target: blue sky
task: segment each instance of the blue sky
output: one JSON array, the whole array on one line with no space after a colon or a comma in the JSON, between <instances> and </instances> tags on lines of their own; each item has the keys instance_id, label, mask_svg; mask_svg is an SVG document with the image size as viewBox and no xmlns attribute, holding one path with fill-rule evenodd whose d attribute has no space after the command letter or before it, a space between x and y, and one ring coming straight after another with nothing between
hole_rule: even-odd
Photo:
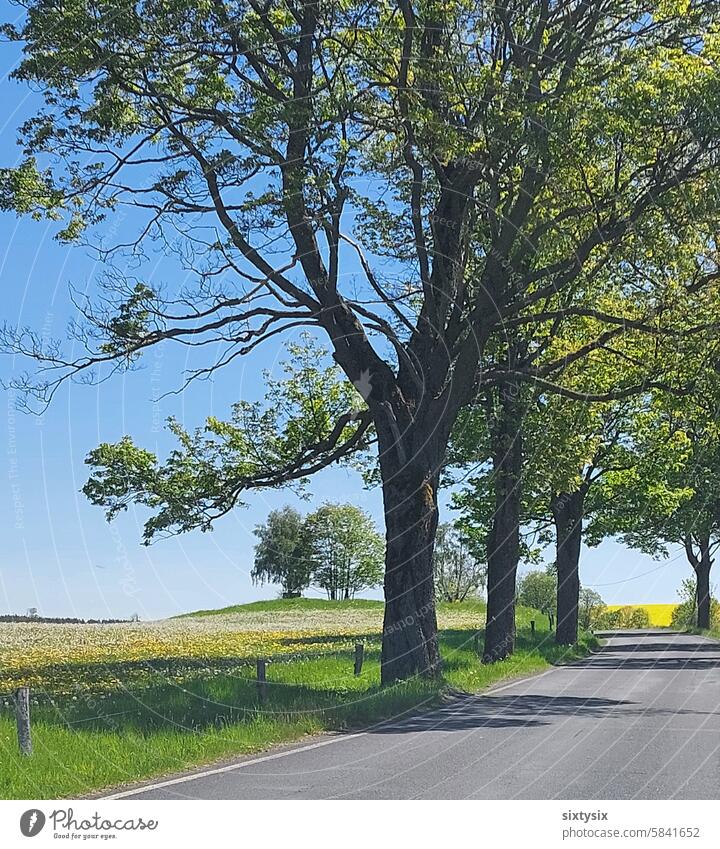
<instances>
[{"instance_id":1,"label":"blue sky","mask_svg":"<svg viewBox=\"0 0 720 849\"><path fill-rule=\"evenodd\" d=\"M149 352L141 368L97 387L67 384L40 418L16 411L13 394L0 390L0 532L3 543L0 558L0 613L21 612L36 606L42 614L90 617L124 617L136 612L144 619L275 596L277 588L252 586L249 575L252 564L253 528L275 507L291 502L304 511L325 500L353 501L381 520L380 493L365 491L358 476L346 470L328 470L314 478L311 501L301 502L289 492L266 492L248 495L249 506L223 519L211 534L196 532L146 547L139 544L145 512L134 509L109 526L100 509L89 505L80 491L88 473L83 458L99 443L130 434L138 444L162 453L172 444L163 429L164 420L172 414L188 427L198 426L209 413L223 418L234 400L262 395L262 368L272 369L283 353L278 346L265 348L225 370L214 382L195 383L186 393L153 400L178 386L188 364L185 351L168 347ZM57 244L52 226L0 213L0 321L30 326L50 337L62 336L74 309L68 294L69 286L92 293L101 269L87 250ZM690 569L679 549L661 563L609 541L582 556L581 580L599 590L608 603L675 601L679 583ZM14 129L37 107L37 98L23 86L7 80L18 55L15 47L0 44L0 96L5 105L0 131L0 166L7 167L19 161ZM177 268L168 258L152 257L154 280L177 276ZM27 365L6 357L0 361L0 375L6 379ZM0 1L2 20L16 20L18 9Z\"/></svg>"}]
</instances>

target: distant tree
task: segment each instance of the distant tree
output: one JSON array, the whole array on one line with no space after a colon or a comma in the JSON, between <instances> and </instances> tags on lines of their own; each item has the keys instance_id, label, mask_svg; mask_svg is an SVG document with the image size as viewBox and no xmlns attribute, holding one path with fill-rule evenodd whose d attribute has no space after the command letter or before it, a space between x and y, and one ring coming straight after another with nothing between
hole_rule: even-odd
<instances>
[{"instance_id":1,"label":"distant tree","mask_svg":"<svg viewBox=\"0 0 720 849\"><path fill-rule=\"evenodd\" d=\"M255 533L259 540L255 547L255 561L251 576L254 583L275 583L281 585L284 597L298 597L309 584L312 566L312 555L309 538L304 520L300 513L288 505L279 510L271 511L265 524L256 526Z\"/></svg>"},{"instance_id":2,"label":"distant tree","mask_svg":"<svg viewBox=\"0 0 720 849\"><path fill-rule=\"evenodd\" d=\"M697 628L697 585L695 580L690 578L683 580L679 592L680 602L673 611L671 619L671 627L681 630ZM720 602L711 595L710 604L710 628L720 627Z\"/></svg>"},{"instance_id":3,"label":"distant tree","mask_svg":"<svg viewBox=\"0 0 720 849\"><path fill-rule=\"evenodd\" d=\"M599 593L593 590L586 588L581 588L579 596L579 625L582 630L588 630L593 624L595 619L601 611L605 608L605 604Z\"/></svg>"},{"instance_id":4,"label":"distant tree","mask_svg":"<svg viewBox=\"0 0 720 849\"><path fill-rule=\"evenodd\" d=\"M354 598L356 593L378 585L382 582L385 550L385 543L370 516L355 505L326 503L306 519L305 527L312 555L312 583L324 589L331 600Z\"/></svg>"},{"instance_id":5,"label":"distant tree","mask_svg":"<svg viewBox=\"0 0 720 849\"><path fill-rule=\"evenodd\" d=\"M555 618L557 599L557 576L551 571L534 570L526 574L519 583L518 594L518 601L525 606L534 608L547 615L551 622Z\"/></svg>"},{"instance_id":6,"label":"distant tree","mask_svg":"<svg viewBox=\"0 0 720 849\"><path fill-rule=\"evenodd\" d=\"M436 597L439 601L454 602L462 601L485 585L486 573L486 565L477 559L460 533L450 522L438 526L434 556L434 577Z\"/></svg>"}]
</instances>

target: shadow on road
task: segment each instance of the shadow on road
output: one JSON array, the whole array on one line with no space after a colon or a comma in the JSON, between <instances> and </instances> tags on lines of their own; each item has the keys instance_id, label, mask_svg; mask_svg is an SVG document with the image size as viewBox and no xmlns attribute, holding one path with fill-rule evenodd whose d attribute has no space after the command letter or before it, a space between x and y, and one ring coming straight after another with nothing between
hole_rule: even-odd
<instances>
[{"instance_id":1,"label":"shadow on road","mask_svg":"<svg viewBox=\"0 0 720 849\"><path fill-rule=\"evenodd\" d=\"M720 667L720 644L715 644L674 632L650 631L621 631L608 633L607 636L613 636L616 640L600 648L591 656L577 663L577 667L585 667L613 669L633 669L678 671L679 670L706 670ZM627 642L617 642L617 638L632 640Z\"/></svg>"},{"instance_id":2,"label":"shadow on road","mask_svg":"<svg viewBox=\"0 0 720 849\"><path fill-rule=\"evenodd\" d=\"M555 697L537 694L462 698L442 709L394 723L378 726L370 733L408 733L420 731L463 731L482 728L498 728L531 727L548 725L558 719L565 719L571 716L583 716L598 719L605 719L617 712L622 712L623 717L634 716L675 716L679 714L702 715L706 713L689 710L667 710L639 705L635 702L602 698L586 698L562 696Z\"/></svg>"},{"instance_id":3,"label":"shadow on road","mask_svg":"<svg viewBox=\"0 0 720 849\"><path fill-rule=\"evenodd\" d=\"M530 694L495 696L491 693L486 696L463 696L439 710L402 721L376 727L371 733L407 733L419 731L464 731L483 728L506 728L543 726L571 716L582 716L603 720L616 713L624 718L635 716L649 717L676 716L680 714L708 716L707 712L679 709L666 710L623 700ZM609 643L590 656L571 665L582 674L584 668L595 672L614 669L678 671L720 668L720 646L673 632L651 631L625 631L612 634L616 641L619 636L627 641Z\"/></svg>"}]
</instances>

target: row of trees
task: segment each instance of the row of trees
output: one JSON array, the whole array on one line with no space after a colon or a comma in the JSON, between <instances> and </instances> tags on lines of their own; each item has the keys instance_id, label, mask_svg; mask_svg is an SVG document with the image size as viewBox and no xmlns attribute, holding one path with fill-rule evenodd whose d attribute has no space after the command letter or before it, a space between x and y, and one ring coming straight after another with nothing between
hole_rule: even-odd
<instances>
[{"instance_id":1,"label":"row of trees","mask_svg":"<svg viewBox=\"0 0 720 849\"><path fill-rule=\"evenodd\" d=\"M513 484L517 506L513 528L518 538L516 563L523 557L530 560L546 544L555 544L557 580L557 642L568 645L577 639L580 590L579 565L582 542L595 546L608 537L618 537L627 545L657 557L666 557L672 544L683 548L695 574L697 623L700 628L710 628L710 573L714 553L720 544L720 500L718 496L720 449L720 394L714 345L702 349L709 362L694 361L692 383L688 380L682 392L674 393L656 389L619 402L579 404L569 399L555 405L540 397L526 398L524 414L516 422L516 435L524 449ZM493 501L499 483L494 465L480 457L479 471L454 498L466 533L480 544L489 542L488 530L497 519ZM492 438L482 411L468 425L478 443ZM675 353L655 345L670 364Z\"/></svg>"},{"instance_id":2,"label":"row of trees","mask_svg":"<svg viewBox=\"0 0 720 849\"><path fill-rule=\"evenodd\" d=\"M285 598L298 597L311 584L324 590L330 600L353 599L358 592L380 585L383 576L384 542L370 516L354 505L326 503L305 518L290 506L270 512L265 523L256 527L255 533L258 538L251 577L256 583L279 583Z\"/></svg>"},{"instance_id":3,"label":"row of trees","mask_svg":"<svg viewBox=\"0 0 720 849\"><path fill-rule=\"evenodd\" d=\"M708 0L524 0L480 3L384 0L375 3L287 0L168 4L123 0L110 11L98 0L72 5L28 0L26 20L3 30L25 50L14 76L44 94L47 106L20 128L23 162L0 172L0 206L40 218L64 219L60 238L92 240L99 223L123 208L137 235L98 245L108 272L104 292L84 303L70 329L79 357L33 328L5 329L4 349L40 362L40 370L12 381L28 402L47 403L65 379L101 380L165 341L220 355L197 364L186 378L206 377L281 335L306 327L328 346L333 365L295 355L288 378L270 384L264 405L239 401L227 422L212 418L194 432L171 423L180 445L164 461L127 439L92 451L87 495L112 517L134 501L151 509L144 537L209 528L254 489L296 484L321 469L372 451L374 480L382 489L386 531L382 681L440 672L433 572L440 488L452 469L478 465L477 483L468 495L469 524L487 563L488 619L483 657L492 662L513 652L517 568L527 527L554 526L558 553L558 639L571 642L577 629L577 560L584 523L597 512L597 527L658 544L679 537L697 563L699 607L705 610L714 516L701 495L669 504L687 484L687 469L711 469L717 393L701 404L717 361L717 202L720 171L720 9ZM177 261L194 287L157 286L142 261L152 240ZM632 507L627 525L611 500L594 492L613 492ZM636 524L638 490L646 522ZM686 462L667 448L681 442ZM708 517L688 525L682 512Z\"/></svg>"}]
</instances>

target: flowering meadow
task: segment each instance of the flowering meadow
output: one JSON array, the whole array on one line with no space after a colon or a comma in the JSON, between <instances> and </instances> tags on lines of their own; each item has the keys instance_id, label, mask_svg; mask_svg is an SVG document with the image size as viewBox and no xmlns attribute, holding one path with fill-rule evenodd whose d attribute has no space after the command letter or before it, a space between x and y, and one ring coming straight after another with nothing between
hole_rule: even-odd
<instances>
[{"instance_id":1,"label":"flowering meadow","mask_svg":"<svg viewBox=\"0 0 720 849\"><path fill-rule=\"evenodd\" d=\"M348 604L317 606L261 605L258 611L251 604L230 613L181 617L156 621L109 624L47 624L42 622L0 623L0 693L7 693L18 686L31 686L35 697L74 695L80 690L97 693L153 684L160 678L176 681L247 667L259 657L275 660L312 658L350 652L359 639L372 648L379 640L382 623L382 604L364 602L357 605ZM484 624L484 605L476 604L441 606L440 628L473 631Z\"/></svg>"}]
</instances>

